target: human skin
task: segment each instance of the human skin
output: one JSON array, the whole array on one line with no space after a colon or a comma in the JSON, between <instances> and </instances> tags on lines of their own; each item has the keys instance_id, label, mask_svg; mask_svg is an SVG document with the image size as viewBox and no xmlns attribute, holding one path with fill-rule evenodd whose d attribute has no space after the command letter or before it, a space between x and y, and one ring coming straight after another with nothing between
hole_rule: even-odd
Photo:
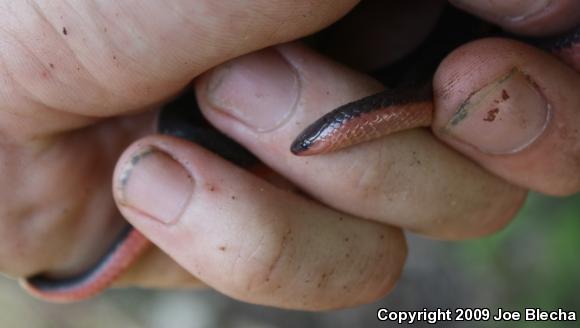
<instances>
[{"instance_id":1,"label":"human skin","mask_svg":"<svg viewBox=\"0 0 580 328\"><path fill-rule=\"evenodd\" d=\"M122 282L147 286L175 287L196 284L197 278L228 295L251 302L289 308L322 309L351 306L380 298L393 286L404 262L405 244L398 226L438 238L459 239L485 235L505 226L525 196L526 180L518 186L490 174L425 131L412 131L324 158L307 160L291 158L287 147L294 136L311 120L341 104L380 90L381 85L361 73L357 73L297 45L287 45L238 60L209 72L195 82L201 108L210 121L312 196L312 200L280 190L192 144L174 138L159 136L147 136L125 150L127 144L152 131L155 113L118 117L152 108L184 87L190 80L216 64L267 45L284 42L323 27L346 12L355 2L273 2L271 15L256 14L245 2L225 8L211 2L198 1L195 5L184 2L172 2L190 14L176 27L173 12L152 3L132 8L118 8L114 2L101 4L94 24L73 24L61 3L40 4L36 9L23 4L4 3L5 9L1 65L10 76L3 81L0 118L2 170L2 240L0 246L0 268L12 276L27 276L41 271L64 277L83 270L98 258L115 231L123 224L111 197L110 176L121 152L114 184L134 155L149 147L159 151L141 162L140 179L123 188L133 188L161 175L172 177L163 167L182 167L192 179L192 196L181 203L188 210L178 211L167 226L147 215L166 208L139 208L152 200L136 192L135 197L115 195L122 214L158 246L179 263L179 267L157 250L147 255ZM259 91L262 85L277 84L273 77L300 82L293 113L274 129L262 126L259 132L224 115L224 106L244 117L260 107L243 108L257 99L260 92L245 93L246 99L236 99L231 93L242 88ZM490 39L507 52L519 49L537 71L556 72L544 83L564 91L567 101L556 109L565 113L571 112L575 95L568 91L579 83L575 72L556 60L510 42ZM448 60L440 69L434 83L442 91L450 85L467 95L475 85L444 75L459 69L467 62ZM578 190L578 184L563 187L546 181L536 190L563 194ZM460 49L462 58L486 59L476 44ZM170 208L177 197L169 192L153 197ZM228 36L233 24L247 32L244 41ZM482 82L498 73L482 70L470 79ZM439 96L443 113L455 111L456 105ZM256 84L243 75L243 65L255 68ZM175 190L168 181L157 181L160 190ZM94 10L79 3L75 10L88 15ZM215 88L224 85L224 72L230 74L229 90ZM563 179L577 179L574 170L564 170ZM39 42L28 41L40 31L47 35ZM573 154L575 142L559 151ZM292 69L285 77L284 68L289 62ZM268 75L277 64L279 75ZM31 20L41 12L46 20ZM273 64L260 70L260 61ZM267 8L266 3L253 3L258 8ZM202 45L220 44L221 50ZM150 26L144 22L160 22L160 26ZM140 42L126 43L137 35ZM158 274L161 267L169 274Z\"/></svg>"},{"instance_id":2,"label":"human skin","mask_svg":"<svg viewBox=\"0 0 580 328\"><path fill-rule=\"evenodd\" d=\"M1 101L0 105L1 163L0 214L1 220L0 270L14 278L42 273L65 277L83 271L101 257L125 222L119 213L112 198L111 181L113 167L126 146L143 135L152 133L156 114L150 111L178 92L196 76L209 68L229 59L266 46L287 41L321 29L347 12L357 1L245 1L224 5L212 1L128 2L2 1L0 5L2 28L0 32ZM157 267L171 266L178 276L183 270L156 252L146 258ZM152 285L169 285L178 280L170 274L157 275ZM181 280L196 280L190 275L181 274ZM131 278L132 282L146 283L139 278ZM233 38L231 30L242 32ZM149 267L145 262L137 267Z\"/></svg>"}]
</instances>

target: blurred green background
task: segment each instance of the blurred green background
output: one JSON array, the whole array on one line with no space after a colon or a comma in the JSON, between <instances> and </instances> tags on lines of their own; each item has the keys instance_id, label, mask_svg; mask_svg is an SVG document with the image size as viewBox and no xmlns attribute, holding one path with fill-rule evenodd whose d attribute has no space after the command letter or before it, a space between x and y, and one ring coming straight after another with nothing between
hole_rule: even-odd
<instances>
[{"instance_id":1,"label":"blurred green background","mask_svg":"<svg viewBox=\"0 0 580 328\"><path fill-rule=\"evenodd\" d=\"M240 303L211 291L175 291L157 292L138 290L112 290L90 301L69 305L54 305L35 300L20 290L14 281L0 277L0 327L30 327L34 328L57 327L149 327L153 328L192 327L280 328L291 327L389 327L395 324L376 321L376 310L380 307L398 310L474 307L499 308L522 311L526 307L539 307L547 310L560 308L580 312L580 195L566 198L554 198L531 194L525 206L511 225L501 232L490 237L470 242L445 242L429 240L409 234L409 257L401 281L391 294L379 302L353 309L322 313L287 311ZM446 322L436 326L447 327L580 327L580 321L573 323L533 323L521 321L513 323L487 322L479 324L454 322ZM425 323L418 323L412 327L434 327Z\"/></svg>"}]
</instances>

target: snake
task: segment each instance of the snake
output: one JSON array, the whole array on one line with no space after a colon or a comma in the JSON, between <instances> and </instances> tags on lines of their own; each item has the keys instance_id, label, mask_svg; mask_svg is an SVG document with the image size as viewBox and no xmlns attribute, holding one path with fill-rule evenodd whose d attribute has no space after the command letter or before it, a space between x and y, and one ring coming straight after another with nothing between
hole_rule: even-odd
<instances>
[{"instance_id":1,"label":"snake","mask_svg":"<svg viewBox=\"0 0 580 328\"><path fill-rule=\"evenodd\" d=\"M412 53L401 60L371 75L388 86L384 91L343 105L327 113L308 126L291 144L290 150L294 155L305 156L317 155L339 150L405 130L431 126L434 108L431 81L435 69L443 58L456 47L471 40L493 35L512 37L553 53L570 66L580 72L580 25L560 35L542 38L523 38L498 32L498 28L474 18L468 18L472 28L464 22L456 20L469 15L456 16L456 9L451 9L454 16L448 18L443 15L428 39ZM90 269L71 277L53 277L42 273L19 279L20 285L31 294L46 301L64 303L84 300L97 295L109 287L151 248L151 242L137 230L127 223L107 252ZM201 145L226 159L259 175L272 173L255 157L241 146L214 129L203 117L192 92L187 92L164 106L158 120L158 132L187 140Z\"/></svg>"},{"instance_id":2,"label":"snake","mask_svg":"<svg viewBox=\"0 0 580 328\"><path fill-rule=\"evenodd\" d=\"M404 85L394 88L387 88L380 92L340 106L324 115L309 125L295 138L290 147L292 153L299 156L306 156L317 155L332 152L390 135L397 132L417 128L429 127L433 124L434 110L433 92L431 82L432 75L436 67L431 66L430 75L427 81L410 83L412 85ZM558 36L542 38L514 38L550 52L559 58L570 67L580 73L580 24L574 28ZM433 42L442 41L438 39Z\"/></svg>"}]
</instances>

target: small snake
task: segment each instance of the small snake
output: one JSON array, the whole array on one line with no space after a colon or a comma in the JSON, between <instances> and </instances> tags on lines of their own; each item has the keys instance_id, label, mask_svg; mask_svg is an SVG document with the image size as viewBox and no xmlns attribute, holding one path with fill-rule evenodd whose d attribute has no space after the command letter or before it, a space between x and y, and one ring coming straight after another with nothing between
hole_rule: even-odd
<instances>
[{"instance_id":1,"label":"small snake","mask_svg":"<svg viewBox=\"0 0 580 328\"><path fill-rule=\"evenodd\" d=\"M362 142L372 140L399 131L419 127L431 126L433 115L433 105L430 83L425 83L423 87L413 87L413 82L408 85L388 90L342 106L320 118L301 133L291 146L291 151L298 155L314 155L336 150ZM44 300L55 302L69 302L82 300L96 295L108 287L135 262L139 259L150 246L150 242L140 233L128 224L108 252L90 269L79 275L67 278L55 278L41 274L21 279L20 283L28 292ZM186 139L199 144L219 154L226 159L246 168L259 168L254 171L264 176L264 166L254 157L244 149L209 126L200 114L194 97L190 94L167 105L162 111L159 123L159 132ZM389 68L399 72L401 67L412 67L403 71L402 80L411 76L421 76L425 80L430 80L436 66L447 53L468 39L455 38L455 43L450 44L442 51L432 51L421 47L407 61ZM580 71L580 27L562 36L553 38L525 40L530 43L553 52L573 67ZM457 31L457 20L447 20L452 26L445 31L434 34L444 35L448 41L450 31ZM417 61L417 55L423 58L430 65L421 65L421 61ZM392 71L387 71L385 76L392 76ZM411 82L419 78L410 78ZM477 31L476 36L482 35ZM414 69L413 75L409 72Z\"/></svg>"},{"instance_id":2,"label":"small snake","mask_svg":"<svg viewBox=\"0 0 580 328\"><path fill-rule=\"evenodd\" d=\"M307 127L293 142L289 150L296 155L305 156L327 153L368 141L383 137L396 132L421 127L428 127L432 125L434 106L432 96L432 89L430 81L425 83L420 87L387 89L381 92L341 106L323 116ZM580 73L580 25L568 32L558 37L524 40L530 43L553 53Z\"/></svg>"}]
</instances>

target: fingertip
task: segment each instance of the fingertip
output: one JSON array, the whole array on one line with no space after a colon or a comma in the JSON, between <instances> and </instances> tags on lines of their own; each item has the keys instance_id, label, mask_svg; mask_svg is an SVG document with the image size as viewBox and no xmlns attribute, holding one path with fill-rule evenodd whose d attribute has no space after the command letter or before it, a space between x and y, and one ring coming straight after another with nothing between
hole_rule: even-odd
<instances>
[{"instance_id":1,"label":"fingertip","mask_svg":"<svg viewBox=\"0 0 580 328\"><path fill-rule=\"evenodd\" d=\"M548 194L567 194L580 189L580 178L577 173L580 163L577 159L579 120L574 109L580 105L577 89L580 83L577 73L553 57L527 45L507 39L485 39L470 43L456 50L443 61L434 77L435 102L436 107L433 131L441 139L492 172L517 185Z\"/></svg>"}]
</instances>

